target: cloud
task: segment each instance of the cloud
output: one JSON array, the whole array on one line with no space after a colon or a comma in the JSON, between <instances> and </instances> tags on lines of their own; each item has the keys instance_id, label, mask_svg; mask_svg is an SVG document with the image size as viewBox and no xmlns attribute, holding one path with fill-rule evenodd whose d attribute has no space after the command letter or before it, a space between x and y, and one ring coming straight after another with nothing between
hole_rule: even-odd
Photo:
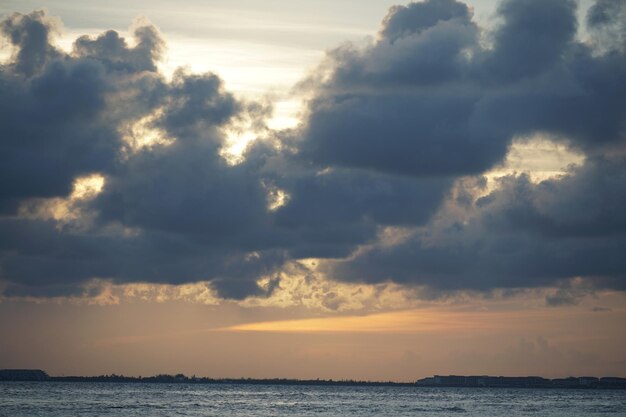
<instances>
[{"instance_id":1,"label":"cloud","mask_svg":"<svg viewBox=\"0 0 626 417\"><path fill-rule=\"evenodd\" d=\"M65 196L70 193L75 177L96 172L109 172L113 167L123 145L119 127L133 118L150 112L154 106L150 96L162 85L161 77L154 73L135 73L134 77L120 73L109 65L107 55L100 59L88 56L82 48L76 55L69 56L59 51L49 43L54 20L43 12L39 11L26 15L14 14L1 22L2 33L9 38L17 50L14 61L0 69L0 114L2 163L0 167L0 212L13 213L21 201L28 198ZM140 41L134 49L119 47L117 52L126 57L146 48L145 42ZM120 97L132 99L132 110ZM78 43L85 44L87 38L80 38ZM140 37L141 28L135 34Z\"/></svg>"},{"instance_id":2,"label":"cloud","mask_svg":"<svg viewBox=\"0 0 626 417\"><path fill-rule=\"evenodd\" d=\"M208 280L222 297L241 299L251 295L269 295L277 286L276 274L285 262L307 256L339 257L348 255L357 245L377 238L377 221L386 224L423 222L434 212L450 181L424 181L416 186L407 180L346 170L319 175L317 168L298 168L270 143L258 141L247 151L244 162L233 165L220 156L229 130L245 119L261 127L266 114L257 103L243 103L224 89L222 80L214 74L191 74L179 69L168 82L156 70L156 62L164 46L154 26L141 26L134 30L134 47L118 34L110 30L94 38L78 37L71 54L57 54L29 76L18 73L15 64L4 67L1 75L16 82L1 84L12 95L3 95L4 118L2 196L4 218L0 218L2 275L7 296L30 295L45 296L82 294L85 284L96 278L120 282L185 283ZM97 173L102 179L102 186L88 198L70 201L78 178ZM271 190L284 190L289 199L289 205L270 210ZM47 28L49 17L41 11L28 15ZM271 285L261 288L256 281L269 276ZM292 165L287 172L279 172L272 164ZM62 215L42 215L57 207ZM10 21L26 19L15 14ZM62 217L71 207L72 217ZM356 200L347 207L347 198Z\"/></svg>"},{"instance_id":3,"label":"cloud","mask_svg":"<svg viewBox=\"0 0 626 417\"><path fill-rule=\"evenodd\" d=\"M278 185L285 188L290 196L289 202L275 212L275 223L280 228L299 235L302 242L290 247L290 253L296 258L327 257L341 257L348 256L358 244L374 239L379 226L394 225L412 225L425 223L438 207L451 182L444 179L432 179L418 180L343 169L338 169L311 175L310 171L300 175L277 181Z\"/></svg>"},{"instance_id":4,"label":"cloud","mask_svg":"<svg viewBox=\"0 0 626 417\"><path fill-rule=\"evenodd\" d=\"M446 290L547 286L581 275L600 285L623 289L624 264L618 254L624 243L623 216L618 212L623 203L624 159L619 156L624 147L625 131L626 72L624 50L616 44L606 49L576 40L576 3L569 1L505 1L497 8L502 24L486 37L493 42L488 48L479 41L477 29L466 9L457 2L429 0L393 9L383 23L380 39L362 49L345 45L331 53L325 71L309 81L318 92L310 102L300 144L300 157L320 166L340 166L418 178L453 177L483 173L501 162L515 137L545 134L588 155L587 163L566 176L535 185L526 176L505 178L497 191L477 201L469 217L447 222L446 228L434 221L417 230L413 238L396 246L376 245L354 253L350 258L325 263L326 273L336 279L371 282L391 281L411 285L425 285ZM588 21L597 29L619 35L625 25L605 15L608 8L622 9L612 2L598 2L590 11ZM447 215L445 211L436 214L438 219Z\"/></svg>"},{"instance_id":5,"label":"cloud","mask_svg":"<svg viewBox=\"0 0 626 417\"><path fill-rule=\"evenodd\" d=\"M485 38L492 39L492 47L485 47L478 29L465 5L453 1L429 0L393 9L383 23L380 39L363 48L345 45L331 52L325 65L304 84L314 89L299 144L301 157L322 166L340 166L420 177L431 176L456 176L482 173L500 162L514 138L539 133L549 133L590 153L616 145L624 140L624 112L626 97L623 86L625 72L623 51L615 48L605 53L575 39L577 24L575 3L571 1L504 1L497 10L503 23ZM622 30L607 24L602 27L611 33Z\"/></svg>"},{"instance_id":6,"label":"cloud","mask_svg":"<svg viewBox=\"0 0 626 417\"><path fill-rule=\"evenodd\" d=\"M624 275L626 263L620 253L626 241L626 224L619 208L625 203L623 190L626 185L626 165L623 158L612 160L600 159L587 161L585 165L571 169L567 176L548 180L535 184L525 175L503 177L499 188L464 207L454 207L458 210L440 213L438 219L406 241L393 247L379 246L362 252L350 259L328 264L328 274L337 278L375 282L386 280L449 290L531 287L550 286L575 277L585 278L596 286L624 290L625 286Z\"/></svg>"},{"instance_id":7,"label":"cloud","mask_svg":"<svg viewBox=\"0 0 626 417\"><path fill-rule=\"evenodd\" d=\"M559 288L552 294L548 294L545 299L548 306L555 307L570 305L575 305L579 303L581 299L590 294L593 294L593 290L589 288L585 288L579 281L579 285L570 285L566 287Z\"/></svg>"},{"instance_id":8,"label":"cloud","mask_svg":"<svg viewBox=\"0 0 626 417\"><path fill-rule=\"evenodd\" d=\"M254 281L283 260L279 252L250 257L252 251L231 235L257 228L266 206L264 189L250 166L229 167L217 154L225 138L220 128L242 113L239 101L223 90L221 80L213 74L195 75L178 72L171 83L156 72L156 62L165 46L156 28L148 24L134 29L134 47L112 30L95 38L79 37L70 55L59 52L50 44L51 19L42 11L26 15L14 14L2 21L3 32L18 50L12 63L2 68L2 151L0 203L6 217L0 218L2 278L9 282L5 294L48 294L81 292L81 285L92 278L110 278L120 282L142 281L180 283L212 278L225 296L240 297L261 292ZM19 207L52 198L68 199L77 177L97 173L106 178L100 196L77 205L94 220L89 224L60 224L52 220L15 217ZM173 143L133 149L124 137L129 127L149 117L148 128L173 138Z\"/></svg>"},{"instance_id":9,"label":"cloud","mask_svg":"<svg viewBox=\"0 0 626 417\"><path fill-rule=\"evenodd\" d=\"M626 6L619 0L597 0L589 10L587 16L587 24L595 39L599 44L598 46L608 49L621 49L623 53L626 43L626 24L623 23L626 16Z\"/></svg>"},{"instance_id":10,"label":"cloud","mask_svg":"<svg viewBox=\"0 0 626 417\"><path fill-rule=\"evenodd\" d=\"M430 0L391 8L376 39L363 47L346 44L329 52L325 63L299 86L310 96L301 126L278 132L266 128L267 106L237 98L214 73L194 74L179 69L169 81L156 68L166 46L157 28L147 22L135 23L131 42L112 30L95 37L78 37L70 54L54 48L52 34L59 24L44 12L8 15L0 24L0 30L15 50L12 60L0 68L0 274L5 296L82 294L88 282L182 284L204 282L225 298L266 297L281 289L281 276L300 259L321 258L312 269L327 279L374 283L393 282L438 293L461 290L490 291L496 288L565 287L576 276L593 286L624 290L622 253L626 226L621 210L625 203L626 59L621 36L624 24L612 17L624 11L617 3L601 0L591 8L586 22L594 34L587 44L576 38L576 8L572 1L507 0L497 9L502 22L490 33L477 26L467 5L453 0ZM481 175L503 162L516 137L543 135L585 155L585 164L538 184L523 175L505 177L488 193ZM221 156L228 145L228 133L249 124L257 135L236 164ZM81 178L101 178L101 188L82 199L71 194ZM338 303L329 291L328 306Z\"/></svg>"},{"instance_id":11,"label":"cloud","mask_svg":"<svg viewBox=\"0 0 626 417\"><path fill-rule=\"evenodd\" d=\"M577 26L576 11L576 2L571 0L520 1L515 0L505 0L498 6L498 13L503 22L493 35L493 49L485 52L485 61L480 64L480 70L485 72L490 81L509 82L532 77L552 68L562 60L576 33Z\"/></svg>"},{"instance_id":12,"label":"cloud","mask_svg":"<svg viewBox=\"0 0 626 417\"><path fill-rule=\"evenodd\" d=\"M134 34L136 45L130 49L125 39L113 30L107 31L94 39L86 35L78 38L74 43L73 51L75 56L79 57L96 59L112 70L132 72L145 71L156 71L156 63L160 58L164 48L164 43L155 27L146 22L146 25L135 27Z\"/></svg>"},{"instance_id":13,"label":"cloud","mask_svg":"<svg viewBox=\"0 0 626 417\"><path fill-rule=\"evenodd\" d=\"M339 166L414 176L450 176L481 172L499 160L506 151L506 139L484 135L480 127L470 125L475 106L482 94L477 86L464 81L470 69L468 52L477 46L478 29L472 21L466 6L456 2L433 0L393 9L385 20L380 40L362 50L347 45L332 51L326 64L333 69L328 80L312 77L317 92L309 105L309 112L299 144L301 156L323 166Z\"/></svg>"},{"instance_id":14,"label":"cloud","mask_svg":"<svg viewBox=\"0 0 626 417\"><path fill-rule=\"evenodd\" d=\"M416 3L411 3L406 6L393 6L389 11L383 22L383 27L380 33L382 37L392 42L398 39L424 31L435 26L441 22L457 19L466 20L471 18L471 12L467 5L453 0L445 0L441 1L431 1Z\"/></svg>"},{"instance_id":15,"label":"cloud","mask_svg":"<svg viewBox=\"0 0 626 417\"><path fill-rule=\"evenodd\" d=\"M0 31L10 42L16 49L16 54L12 65L16 72L29 76L42 69L45 64L50 60L58 57L62 54L55 48L50 43L51 34L58 25L57 21L48 17L43 11L35 11L29 14L25 14L15 13L3 20L0 26Z\"/></svg>"}]
</instances>

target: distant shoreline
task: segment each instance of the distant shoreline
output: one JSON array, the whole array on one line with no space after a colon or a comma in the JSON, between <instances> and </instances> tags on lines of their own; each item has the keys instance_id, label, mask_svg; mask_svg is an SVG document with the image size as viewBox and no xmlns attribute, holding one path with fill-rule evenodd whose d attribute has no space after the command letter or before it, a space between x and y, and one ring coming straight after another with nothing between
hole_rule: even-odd
<instances>
[{"instance_id":1,"label":"distant shoreline","mask_svg":"<svg viewBox=\"0 0 626 417\"><path fill-rule=\"evenodd\" d=\"M254 378L215 378L163 374L146 377L132 377L114 374L95 376L50 376L44 371L36 369L0 369L0 381L79 382L138 383L201 384L213 384L278 385L307 386L376 386L436 388L441 387L496 388L574 389L626 389L626 378L614 377L575 377L551 379L536 376L524 377L482 376L463 376L455 375L443 376L437 375L411 382L375 381L307 379L269 378L258 379Z\"/></svg>"}]
</instances>

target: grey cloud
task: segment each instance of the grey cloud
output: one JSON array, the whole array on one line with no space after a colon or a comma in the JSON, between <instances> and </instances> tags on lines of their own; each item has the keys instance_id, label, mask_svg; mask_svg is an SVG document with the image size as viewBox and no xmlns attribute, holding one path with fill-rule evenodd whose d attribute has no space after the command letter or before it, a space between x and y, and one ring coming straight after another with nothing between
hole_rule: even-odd
<instances>
[{"instance_id":1,"label":"grey cloud","mask_svg":"<svg viewBox=\"0 0 626 417\"><path fill-rule=\"evenodd\" d=\"M618 49L603 55L592 46L575 40L577 24L575 2L558 0L515 0L503 2L497 10L503 22L493 34L493 48L484 48L478 40L478 29L460 3L446 0L429 0L392 10L381 31L383 37L365 48L342 46L328 55L329 75L312 76L310 81L316 92L308 107L308 115L303 126L299 145L301 158L322 166L340 166L420 177L429 176L458 176L484 172L502 160L512 140L517 136L547 133L582 148L586 152L600 152L624 141L626 97L625 82L626 72L624 52ZM387 29L395 36L392 43L385 36ZM409 22L414 22L415 30L409 30Z\"/></svg>"},{"instance_id":2,"label":"grey cloud","mask_svg":"<svg viewBox=\"0 0 626 417\"><path fill-rule=\"evenodd\" d=\"M379 171L394 174L425 176L452 176L481 172L501 159L506 152L507 142L494 135L486 135L469 125L477 97L471 92L414 95L400 92L396 94L365 94L325 97L311 104L312 113L308 120L305 135L305 142L301 146L301 156L323 166L341 166Z\"/></svg>"},{"instance_id":3,"label":"grey cloud","mask_svg":"<svg viewBox=\"0 0 626 417\"><path fill-rule=\"evenodd\" d=\"M17 72L28 76L32 75L41 69L48 60L56 58L61 55L59 51L50 44L51 31L54 29L54 23L49 19L43 11L35 11L27 15L15 13L3 20L0 25L0 33L7 37L13 46L17 48L14 66Z\"/></svg>"},{"instance_id":4,"label":"grey cloud","mask_svg":"<svg viewBox=\"0 0 626 417\"><path fill-rule=\"evenodd\" d=\"M272 293L285 262L312 257L327 258L325 273L332 279L378 283L389 280L409 285L426 285L434 294L458 289L485 290L561 285L572 277L582 277L597 287L624 289L626 223L620 209L626 204L625 160L613 154L625 145L626 60L620 44L576 41L575 7L571 1L507 0L498 9L503 22L492 35L493 48L485 48L467 5L451 0L429 0L392 9L385 19L378 40L365 48L344 46L329 53L330 74L313 74L308 81L312 96L301 128L269 134L269 139L253 142L238 165L228 165L220 155L226 141L225 130L246 119L261 130L268 110L260 104L243 102L226 90L216 74L191 74L180 70L167 82L155 69L165 46L154 26L136 28L134 48L114 31L76 40L72 54L59 53L50 42L51 22L43 12L11 16L2 21L2 32L17 49L13 63L0 68L0 276L6 286L5 295L44 295L76 293L92 277L120 282L186 283L201 280L211 281L221 296L235 298ZM504 179L499 189L474 203L471 189L452 198L451 189L462 176L480 174L501 162L516 135L547 134L587 154L586 165L572 169L568 176L534 185L524 176ZM88 216L80 225L19 217L17 208L49 197L67 197L77 176L98 172L106 178L105 188L95 199L77 204ZM121 134L149 114L148 126L173 142L132 150ZM600 0L590 11L588 23L597 34L621 33L610 1ZM377 245L378 234L389 225L416 229L416 234L400 245ZM270 194L279 190L287 195L283 205L270 209ZM467 223L446 211L452 203L469 217ZM273 277L268 288L258 288L257 279Z\"/></svg>"},{"instance_id":5,"label":"grey cloud","mask_svg":"<svg viewBox=\"0 0 626 417\"><path fill-rule=\"evenodd\" d=\"M626 262L621 253L626 242L626 226L621 209L626 201L626 195L621 190L626 189L625 165L623 158L608 162L601 159L587 162L585 166L572 170L568 177L532 184L525 176L505 178L498 190L477 201L468 220L453 223L448 227L432 225L424 231L419 232L410 240L394 247L378 247L360 254L355 258L329 265L329 274L340 279L373 282L388 280L415 285L425 285L446 290L537 287L553 285L573 277L583 277L596 286L624 290L626 286L625 276Z\"/></svg>"},{"instance_id":6,"label":"grey cloud","mask_svg":"<svg viewBox=\"0 0 626 417\"><path fill-rule=\"evenodd\" d=\"M531 232L550 238L568 237L591 238L626 234L626 216L621 212L626 203L626 161L619 157L613 158L599 157L587 161L584 166L572 169L564 178L548 180L536 185L529 182L526 177L505 179L500 191L478 201L479 205L491 211L489 216L484 221L490 228Z\"/></svg>"},{"instance_id":7,"label":"grey cloud","mask_svg":"<svg viewBox=\"0 0 626 417\"><path fill-rule=\"evenodd\" d=\"M296 236L296 241L288 246L291 255L296 258L306 258L315 257L334 258L348 256L356 246L374 239L380 226L393 225L413 225L425 223L437 209L450 184L446 179L427 179L415 181L411 179L343 169L320 173L300 175L276 182L289 193L289 202L275 213L276 230L284 236Z\"/></svg>"},{"instance_id":8,"label":"grey cloud","mask_svg":"<svg viewBox=\"0 0 626 417\"><path fill-rule=\"evenodd\" d=\"M620 0L597 0L589 10L587 16L587 24L592 33L603 47L610 49L620 49L623 51L626 46L626 4Z\"/></svg>"},{"instance_id":9,"label":"grey cloud","mask_svg":"<svg viewBox=\"0 0 626 417\"><path fill-rule=\"evenodd\" d=\"M47 197L65 195L69 192L75 176L108 168L116 156L120 138L114 128L98 122L98 117L104 106L104 97L107 87L102 78L103 69L97 62L85 61L69 63L62 61L54 61L35 79L24 82L12 74L2 73L0 112L2 131L2 163L0 167L0 200L5 211L11 209L17 199L31 197Z\"/></svg>"},{"instance_id":10,"label":"grey cloud","mask_svg":"<svg viewBox=\"0 0 626 417\"><path fill-rule=\"evenodd\" d=\"M503 20L501 27L494 34L494 47L492 51L487 52L486 60L481 66L481 71L486 71L490 79L506 81L532 77L551 67L562 59L569 45L573 40L577 28L576 9L576 2L572 0L553 0L533 1L505 0L499 5L498 12Z\"/></svg>"},{"instance_id":11,"label":"grey cloud","mask_svg":"<svg viewBox=\"0 0 626 417\"><path fill-rule=\"evenodd\" d=\"M82 36L75 41L73 49L76 56L94 58L112 68L123 71L156 71L156 63L160 58L164 48L164 43L154 26L141 26L133 30L136 44L133 48L129 48L125 39L121 37L116 31L110 30L93 39L88 36Z\"/></svg>"},{"instance_id":12,"label":"grey cloud","mask_svg":"<svg viewBox=\"0 0 626 417\"><path fill-rule=\"evenodd\" d=\"M2 21L4 33L16 39L15 44L20 48L14 64L0 68L0 114L2 162L0 166L0 211L7 213L13 212L21 200L27 198L65 196L71 191L72 183L77 176L98 172L106 172L112 169L123 145L119 128L134 117L145 115L157 104L149 95L160 87L159 77L150 73L131 78L123 78L106 65L107 57L102 60L86 56L69 56L62 54L49 44L49 36L41 33L50 29L49 19L44 12L34 12L28 15L15 14ZM144 96L138 96L132 110L117 100L115 106L109 105L115 95L140 90ZM37 72L30 63L31 70L24 73L21 68L28 62L37 62Z\"/></svg>"},{"instance_id":13,"label":"grey cloud","mask_svg":"<svg viewBox=\"0 0 626 417\"><path fill-rule=\"evenodd\" d=\"M220 129L243 111L240 103L222 88L222 81L213 74L195 75L178 71L170 84L156 72L156 61L164 46L155 27L145 26L135 30L136 45L132 48L113 30L95 38L81 37L75 42L73 54L52 59L28 79L21 79L9 68L1 75L15 78L20 83L4 84L15 97L2 103L7 108L5 129L12 129L3 141L3 197L5 212L14 213L18 204L33 198L68 196L76 176L97 172L106 175L106 187L97 200L84 204L82 208L96 214L95 223L81 228L59 227L48 221L2 219L2 276L8 283L7 295L72 293L80 290L80 285L92 278L105 278L120 282L141 281L179 283L214 279L216 288L226 296L240 298L253 293L264 294L255 284L256 278L269 274L285 260L281 250L271 250L250 254L254 249L245 244L245 234L252 234L266 219L266 194L254 170L246 165L231 167L217 154L225 139ZM161 113L149 126L176 140L173 144L133 152L128 150L121 136L126 127L158 109ZM47 19L45 13L35 13L44 27ZM125 234L121 228L132 229L131 235Z\"/></svg>"},{"instance_id":14,"label":"grey cloud","mask_svg":"<svg viewBox=\"0 0 626 417\"><path fill-rule=\"evenodd\" d=\"M361 219L367 219L378 225L410 225L424 223L436 209L450 185L450 181L439 179L414 180L409 178L380 175L342 169L294 178L283 182L290 194L290 203L277 211L277 222L288 227L298 227L305 225L320 227L329 225L333 227Z\"/></svg>"},{"instance_id":15,"label":"grey cloud","mask_svg":"<svg viewBox=\"0 0 626 417\"><path fill-rule=\"evenodd\" d=\"M326 263L326 274L337 279L371 282L391 281L443 290L509 288L548 286L580 275L600 286L623 289L625 266L620 252L625 242L623 208L624 160L611 155L625 145L626 61L623 50L613 43L608 50L574 40L577 26L574 1L504 1L498 9L503 24L492 34L493 49L480 47L475 33L451 49L450 60L429 60L424 45L435 51L440 44L446 50L455 31L470 30L473 25L466 14L453 12L454 2L432 0L393 10L385 23L394 27L393 43L383 38L361 50L344 46L331 54L331 76L319 83L301 134L300 157L320 166L341 166L421 178L452 177L483 172L501 160L514 137L544 133L588 154L586 165L571 172L569 176L534 185L524 177L507 179L497 192L479 201L474 218L468 225L460 221L443 230L431 222L406 243L394 247L382 246L358 253L357 257ZM415 18L415 30L395 29L394 17L413 10L441 13L441 19L428 17L428 25ZM624 24L590 17L603 30L618 36ZM434 63L442 64L435 72L439 77L420 72ZM608 9L609 3L598 2L589 15ZM413 45L413 61L402 45ZM407 68L414 78L400 76ZM436 33L448 33L448 37L432 36Z\"/></svg>"},{"instance_id":16,"label":"grey cloud","mask_svg":"<svg viewBox=\"0 0 626 417\"><path fill-rule=\"evenodd\" d=\"M545 300L547 306L556 307L578 304L581 300L583 298L590 295L594 296L594 289L583 285L573 285L568 285L562 286L553 293L546 296Z\"/></svg>"},{"instance_id":17,"label":"grey cloud","mask_svg":"<svg viewBox=\"0 0 626 417\"><path fill-rule=\"evenodd\" d=\"M557 307L568 305L574 305L578 303L578 299L577 294L572 294L565 290L559 289L555 294L546 296L546 303L548 306Z\"/></svg>"},{"instance_id":18,"label":"grey cloud","mask_svg":"<svg viewBox=\"0 0 626 417\"><path fill-rule=\"evenodd\" d=\"M310 114L302 133L303 139L299 145L301 157L321 165L340 166L407 175L453 175L469 172L478 172L500 158L506 147L491 143L493 139L482 137L477 129L468 129L468 123L479 94L475 89L449 84L462 77L465 59L460 51L475 40L476 27L466 19L459 19L452 22L442 21L415 34L411 33L391 44L385 38L364 51L352 50L337 50L331 57L335 65L332 79L319 87L318 95L309 104ZM393 13L395 17L411 14L412 9L402 8ZM443 2L439 8L457 3ZM386 23L393 24L393 18Z\"/></svg>"},{"instance_id":19,"label":"grey cloud","mask_svg":"<svg viewBox=\"0 0 626 417\"><path fill-rule=\"evenodd\" d=\"M233 95L223 90L222 82L220 78L214 74L205 74L201 75L187 74L180 70L175 74L173 82L167 93L166 112L157 124L171 134L182 139L186 138L197 139L202 130L209 131L208 136L217 137L213 129L227 123L243 110L240 103L235 99ZM214 144L218 146L222 143L218 141Z\"/></svg>"},{"instance_id":20,"label":"grey cloud","mask_svg":"<svg viewBox=\"0 0 626 417\"><path fill-rule=\"evenodd\" d=\"M204 245L184 235L154 231L146 231L137 235L129 236L103 230L86 232L59 229L53 222L26 220L3 219L0 223L0 252L2 256L2 273L9 281L4 295L65 295L76 294L82 291L81 284L92 278L111 279L115 282L150 282L180 284L204 280L215 280L218 288L230 297L241 298L249 294L250 289L255 287L255 278L273 272L284 260L280 252L266 253L261 256L252 256L241 250Z\"/></svg>"},{"instance_id":21,"label":"grey cloud","mask_svg":"<svg viewBox=\"0 0 626 417\"><path fill-rule=\"evenodd\" d=\"M245 165L230 167L219 156L210 142L191 142L179 141L169 146L152 151L145 151L133 156L110 176L103 192L94 203L104 221L120 221L127 226L176 232L194 235L203 240L224 240L224 235L245 234L266 216L266 194L259 181Z\"/></svg>"},{"instance_id":22,"label":"grey cloud","mask_svg":"<svg viewBox=\"0 0 626 417\"><path fill-rule=\"evenodd\" d=\"M417 33L420 33L435 26L440 22L455 19L467 20L472 16L467 5L453 0L442 0L440 1L429 1L417 3L411 3L406 6L393 6L389 11L383 22L383 28L380 35L392 42L400 38Z\"/></svg>"},{"instance_id":23,"label":"grey cloud","mask_svg":"<svg viewBox=\"0 0 626 417\"><path fill-rule=\"evenodd\" d=\"M626 102L626 91L622 82L626 74L626 69L624 55L615 53L593 57L593 52L586 45L576 44L568 52L565 61L536 79L523 81L504 90L496 90L486 96L477 104L472 122L495 134L505 134L530 135L538 132L547 133L579 148L586 153L595 154L602 153L623 143L625 138L624 109Z\"/></svg>"},{"instance_id":24,"label":"grey cloud","mask_svg":"<svg viewBox=\"0 0 626 417\"><path fill-rule=\"evenodd\" d=\"M243 103L226 91L220 78L213 74L191 74L178 70L170 83L155 73L155 60L163 46L154 27L135 30L136 46L132 48L112 30L94 38L82 37L75 42L73 54L49 60L38 73L11 86L12 99L1 103L7 108L5 129L14 129L3 141L4 200L13 203L4 213L15 215L17 206L34 198L67 197L76 176L96 172L106 177L105 187L95 200L79 203L79 208L91 214L90 221L77 225L13 217L0 218L3 238L0 245L3 280L8 283L6 295L70 294L82 291L81 285L92 278L106 278L120 283L137 281L181 283L208 279L224 297L241 298L254 294L266 295L279 284L275 279L268 289L258 288L256 279L274 275L286 261L307 257L341 257L349 255L358 245L374 240L380 225L423 224L436 209L451 181L435 179L416 182L410 179L343 169L320 175L316 167L301 166L289 155L260 140L250 147L242 164L230 165L219 155L225 143L224 128L244 117L260 127L266 112L257 103ZM146 125L174 142L131 151L123 141L122 132L149 113L155 115ZM273 212L268 209L268 186L277 187L290 196L287 205ZM10 68L1 74L5 77L17 77Z\"/></svg>"}]
</instances>

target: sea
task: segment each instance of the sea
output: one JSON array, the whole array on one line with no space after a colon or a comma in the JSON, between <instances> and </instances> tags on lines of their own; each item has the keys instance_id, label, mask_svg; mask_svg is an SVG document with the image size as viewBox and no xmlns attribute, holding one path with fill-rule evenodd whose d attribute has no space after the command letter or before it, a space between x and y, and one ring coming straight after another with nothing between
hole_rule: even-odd
<instances>
[{"instance_id":1,"label":"sea","mask_svg":"<svg viewBox=\"0 0 626 417\"><path fill-rule=\"evenodd\" d=\"M365 386L312 386L221 384L175 384L88 382L0 382L0 417L37 416L240 416L418 416L547 416L626 416L626 390L525 389L491 388L445 388Z\"/></svg>"}]
</instances>

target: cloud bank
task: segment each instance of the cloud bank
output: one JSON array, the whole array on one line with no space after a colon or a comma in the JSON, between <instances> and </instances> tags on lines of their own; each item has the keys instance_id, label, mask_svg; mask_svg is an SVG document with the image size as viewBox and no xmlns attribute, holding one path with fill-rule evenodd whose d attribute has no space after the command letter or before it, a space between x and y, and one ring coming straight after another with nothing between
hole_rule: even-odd
<instances>
[{"instance_id":1,"label":"cloud bank","mask_svg":"<svg viewBox=\"0 0 626 417\"><path fill-rule=\"evenodd\" d=\"M574 278L584 279L588 288L626 289L626 264L621 256L626 243L626 148L626 8L621 1L599 0L589 11L586 22L577 22L575 2L567 0L504 0L497 9L500 24L490 32L477 26L467 5L453 0L431 0L390 8L376 39L362 48L348 43L328 52L325 62L298 86L310 97L302 123L295 129L273 132L264 125L270 111L265 105L236 98L215 73L193 74L179 69L170 81L156 69L166 44L158 30L148 22L136 23L131 41L114 31L76 39L70 54L53 46L57 22L45 13L14 14L1 20L0 30L14 54L0 69L0 274L5 296L51 296L79 294L92 279L109 280L117 284L142 282L170 284L209 282L221 297L238 299L267 295L280 286L280 276L298 260L317 258L313 271L337 281L379 283L391 282L445 291L558 286ZM547 137L585 155L584 165L570 167L564 175L537 183L524 174L500 178L497 188L485 189L482 175L502 163L515 140L534 135ZM230 131L246 125L258 133L236 165L222 157ZM100 178L101 188L86 196L76 191L91 178ZM577 27L585 23L590 35L584 42L577 37ZM385 239L399 229L403 238Z\"/></svg>"}]
</instances>

